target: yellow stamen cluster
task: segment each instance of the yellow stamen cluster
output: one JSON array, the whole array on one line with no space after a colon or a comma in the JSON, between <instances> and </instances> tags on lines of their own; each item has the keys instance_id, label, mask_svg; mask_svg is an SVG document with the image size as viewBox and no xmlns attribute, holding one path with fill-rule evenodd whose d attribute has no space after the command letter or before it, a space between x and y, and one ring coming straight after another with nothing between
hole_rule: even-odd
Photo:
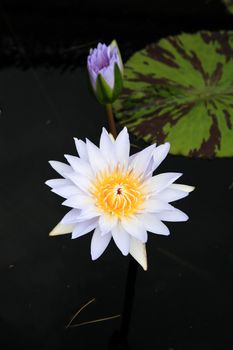
<instances>
[{"instance_id":1,"label":"yellow stamen cluster","mask_svg":"<svg viewBox=\"0 0 233 350\"><path fill-rule=\"evenodd\" d=\"M125 171L118 166L117 165L113 171L107 171L101 172L97 174L96 179L91 192L95 199L98 208L106 213L118 216L119 218L123 216L128 216L133 214L139 210L144 202L145 197L142 184L140 180L134 173L132 170Z\"/></svg>"}]
</instances>

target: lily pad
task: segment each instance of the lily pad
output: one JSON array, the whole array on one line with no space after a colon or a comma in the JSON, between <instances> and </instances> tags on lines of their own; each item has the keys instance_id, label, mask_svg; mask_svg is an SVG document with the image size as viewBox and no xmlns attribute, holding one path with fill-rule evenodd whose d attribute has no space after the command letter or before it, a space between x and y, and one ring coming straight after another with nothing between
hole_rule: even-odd
<instances>
[{"instance_id":1,"label":"lily pad","mask_svg":"<svg viewBox=\"0 0 233 350\"><path fill-rule=\"evenodd\" d=\"M143 138L146 142L159 144L167 141L171 142L171 153L199 157L214 157L233 156L233 31L210 32L202 31L195 34L183 34L176 36L171 36L149 45L144 49L135 53L128 61L125 66L125 73L124 88L120 97L114 104L115 114L120 123L127 126L131 132L139 138Z\"/></svg>"},{"instance_id":2,"label":"lily pad","mask_svg":"<svg viewBox=\"0 0 233 350\"><path fill-rule=\"evenodd\" d=\"M223 1L226 6L228 11L232 14L233 14L233 0L223 0Z\"/></svg>"}]
</instances>

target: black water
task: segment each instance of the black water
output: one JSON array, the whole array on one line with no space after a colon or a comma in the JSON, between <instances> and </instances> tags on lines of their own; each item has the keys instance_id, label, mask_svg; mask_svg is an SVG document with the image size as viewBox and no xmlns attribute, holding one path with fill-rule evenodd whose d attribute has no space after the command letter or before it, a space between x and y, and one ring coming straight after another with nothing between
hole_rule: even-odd
<instances>
[{"instance_id":1,"label":"black water","mask_svg":"<svg viewBox=\"0 0 233 350\"><path fill-rule=\"evenodd\" d=\"M169 156L160 167L160 171L183 171L183 183L196 185L196 192L176 205L190 215L188 223L170 223L171 237L161 237L151 234L147 245L148 249L149 270L145 273L139 266L128 341L118 347L121 318L75 328L65 329L66 325L78 309L92 298L97 299L77 317L76 323L121 314L124 303L125 284L129 260L121 255L113 243L99 260L93 263L90 258L90 234L73 241L67 236L49 238L48 233L66 212L59 197L51 193L44 183L47 179L57 177L46 162L51 159L63 160L63 153L75 154L73 137L88 138L97 143L103 125L107 127L104 111L89 93L84 62L90 44L100 40L109 42L113 37L117 38L125 60L135 50L164 35L203 29L233 28L233 22L220 1L198 1L194 4L182 1L160 1L146 7L139 3L134 6L132 1L115 3L115 14L105 7L107 3L94 4L59 1L41 2L33 6L31 2L1 1L1 13L0 104L2 111L0 118L0 154L1 168L0 197L0 349L28 348L39 349L114 349L118 348L172 350L233 349L233 275L232 184L232 159L200 160Z\"/></svg>"}]
</instances>

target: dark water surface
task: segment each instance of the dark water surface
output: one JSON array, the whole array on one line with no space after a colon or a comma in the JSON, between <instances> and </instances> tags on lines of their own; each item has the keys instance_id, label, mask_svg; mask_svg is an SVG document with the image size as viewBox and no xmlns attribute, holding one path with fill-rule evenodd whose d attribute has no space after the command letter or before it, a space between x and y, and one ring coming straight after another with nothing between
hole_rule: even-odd
<instances>
[{"instance_id":1,"label":"dark water surface","mask_svg":"<svg viewBox=\"0 0 233 350\"><path fill-rule=\"evenodd\" d=\"M0 105L2 109L0 120L1 175L0 190L1 195L0 246L0 349L28 348L39 349L114 349L115 343L111 339L120 326L121 318L70 329L64 328L77 310L92 298L97 299L78 316L76 322L82 322L122 313L126 278L129 259L122 256L112 242L102 258L93 263L90 258L90 234L72 241L68 235L49 238L48 233L67 211L58 196L50 192L44 183L47 179L56 177L56 173L51 169L47 161L52 159L64 161L63 153L75 154L73 137L88 138L97 144L102 126L107 126L104 111L89 93L85 68L81 67L63 72L55 67L55 61L63 64L64 56L56 55L58 61L51 59L50 69L46 69L40 56L32 56L32 46L27 45L28 51L23 58L32 65L25 72L22 68L22 59L17 61L11 52L11 62L6 59L6 51L1 52L4 59L0 73ZM147 245L149 269L146 273L139 267L137 278L134 304L128 341L130 349L187 350L233 349L233 256L232 201L233 189L229 188L233 180L232 159L199 160L168 156L158 171L183 171L182 183L196 185L196 191L187 198L177 203L177 207L188 213L190 220L186 223L168 223L171 233L170 237L161 237L151 234ZM137 43L131 28L124 39L122 26L120 32L120 40L126 57L134 49L152 40L149 28L155 24L144 19L145 36L140 35ZM230 27L229 18L221 4L204 2L211 9L210 18L217 18L217 9L221 9L215 28L225 25ZM87 36L94 40L116 36L112 27L106 35L99 27L95 35L88 31ZM193 30L200 29L203 19L202 15L194 11L189 20L193 23ZM26 41L25 28L18 18L19 42ZM14 23L14 10L6 8L8 23ZM157 30L156 37L166 34L165 25ZM183 29L181 24L174 21L174 32ZM138 19L137 15L130 17L136 28ZM41 35L39 39L41 52L44 48ZM214 24L209 22L204 26L212 28ZM165 21L167 13L160 12ZM67 40L64 33L62 44ZM12 36L9 31L4 38ZM84 34L79 41L86 39ZM168 23L171 32L172 24ZM47 16L44 23L48 24ZM21 63L16 67L16 61Z\"/></svg>"}]
</instances>

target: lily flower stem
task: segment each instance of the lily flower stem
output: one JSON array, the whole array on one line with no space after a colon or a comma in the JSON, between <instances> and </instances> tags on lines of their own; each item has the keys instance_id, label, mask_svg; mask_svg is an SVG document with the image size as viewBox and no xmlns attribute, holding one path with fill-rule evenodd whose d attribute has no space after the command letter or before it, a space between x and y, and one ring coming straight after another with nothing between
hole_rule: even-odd
<instances>
[{"instance_id":1,"label":"lily flower stem","mask_svg":"<svg viewBox=\"0 0 233 350\"><path fill-rule=\"evenodd\" d=\"M130 259L128 269L126 284L125 289L124 305L123 308L121 324L120 333L122 338L126 340L127 339L130 327L131 320L134 301L135 289L136 280L138 267L138 263L130 256Z\"/></svg>"},{"instance_id":2,"label":"lily flower stem","mask_svg":"<svg viewBox=\"0 0 233 350\"><path fill-rule=\"evenodd\" d=\"M127 341L130 325L134 300L135 288L137 273L138 268L138 264L135 259L134 260L130 255L130 259L129 263L127 276L125 289L124 304L122 313L122 317L120 331L120 337L123 342ZM117 134L116 126L113 113L112 105L107 103L106 108L108 118L109 130L115 139Z\"/></svg>"},{"instance_id":3,"label":"lily flower stem","mask_svg":"<svg viewBox=\"0 0 233 350\"><path fill-rule=\"evenodd\" d=\"M110 132L113 136L115 138L117 137L117 133L116 126L115 122L112 108L112 104L106 104L106 110L108 119L109 129Z\"/></svg>"}]
</instances>

